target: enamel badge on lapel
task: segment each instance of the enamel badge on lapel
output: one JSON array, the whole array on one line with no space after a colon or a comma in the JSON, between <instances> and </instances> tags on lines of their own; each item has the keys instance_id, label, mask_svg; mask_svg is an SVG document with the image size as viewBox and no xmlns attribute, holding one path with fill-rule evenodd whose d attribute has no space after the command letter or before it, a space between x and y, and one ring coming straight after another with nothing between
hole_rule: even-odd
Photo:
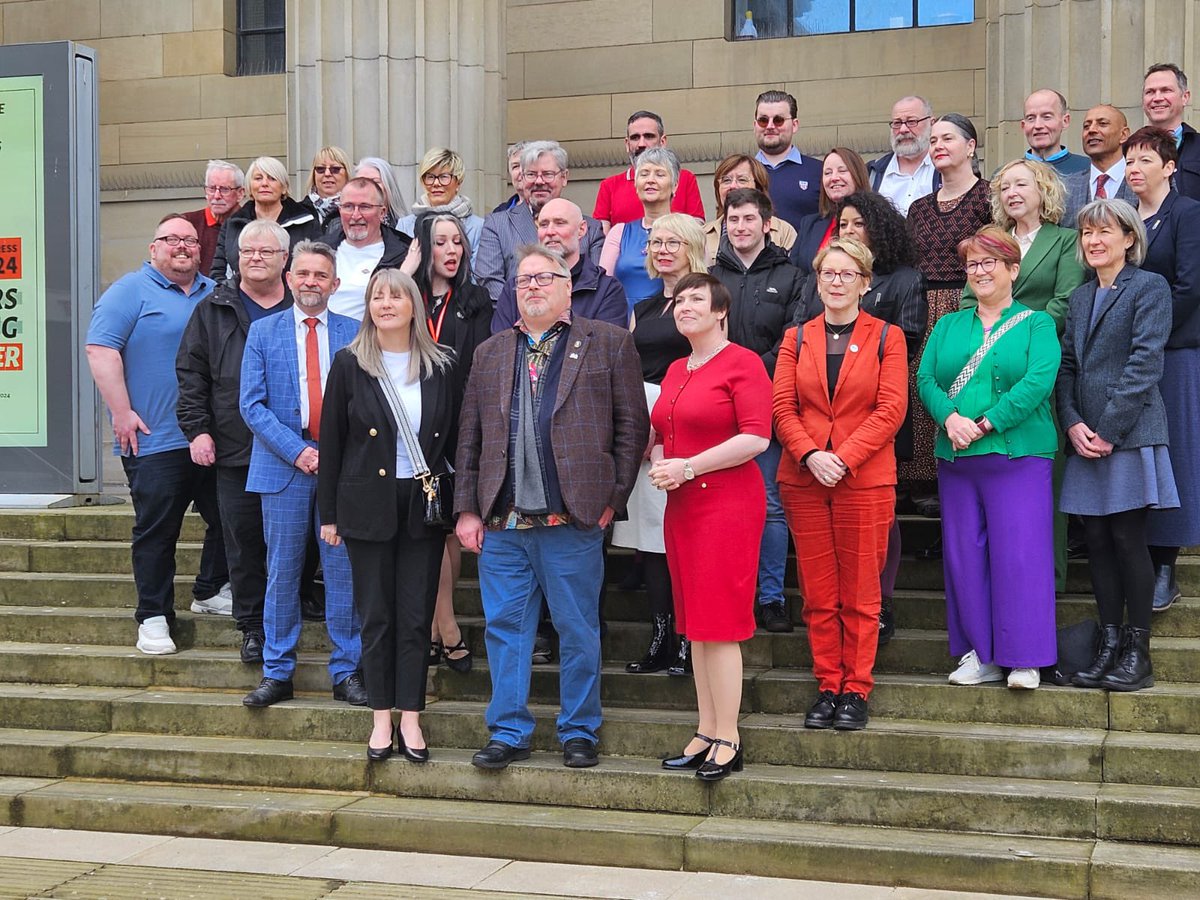
<instances>
[{"instance_id":1,"label":"enamel badge on lapel","mask_svg":"<svg viewBox=\"0 0 1200 900\"><path fill-rule=\"evenodd\" d=\"M850 351L855 353L859 351L859 348L857 344L852 344L848 347Z\"/></svg>"}]
</instances>

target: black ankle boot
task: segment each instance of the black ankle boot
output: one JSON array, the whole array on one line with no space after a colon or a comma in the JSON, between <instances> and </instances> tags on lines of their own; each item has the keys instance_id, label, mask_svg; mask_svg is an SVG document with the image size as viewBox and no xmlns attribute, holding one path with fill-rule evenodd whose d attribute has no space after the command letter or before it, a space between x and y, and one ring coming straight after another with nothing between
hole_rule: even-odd
<instances>
[{"instance_id":1,"label":"black ankle boot","mask_svg":"<svg viewBox=\"0 0 1200 900\"><path fill-rule=\"evenodd\" d=\"M1152 607L1152 611L1156 613L1165 611L1171 607L1176 600L1180 599L1181 593L1177 584L1175 563L1156 565L1156 574Z\"/></svg>"},{"instance_id":2,"label":"black ankle boot","mask_svg":"<svg viewBox=\"0 0 1200 900\"><path fill-rule=\"evenodd\" d=\"M672 642L673 631L672 626L672 616L655 614L652 618L653 630L651 640L644 656L640 661L631 662L626 665L626 671L632 673L649 673L658 672L668 668L674 656Z\"/></svg>"},{"instance_id":3,"label":"black ankle boot","mask_svg":"<svg viewBox=\"0 0 1200 900\"><path fill-rule=\"evenodd\" d=\"M1099 686L1112 691L1137 691L1154 685L1154 681L1149 649L1150 630L1126 626L1120 658L1112 670L1100 680Z\"/></svg>"},{"instance_id":4,"label":"black ankle boot","mask_svg":"<svg viewBox=\"0 0 1200 900\"><path fill-rule=\"evenodd\" d=\"M1100 646L1090 666L1074 674L1071 678L1071 683L1077 686L1088 687L1099 687L1101 681L1112 669L1118 659L1120 649L1121 633L1121 627L1117 625L1107 625L1102 627L1102 638Z\"/></svg>"},{"instance_id":5,"label":"black ankle boot","mask_svg":"<svg viewBox=\"0 0 1200 900\"><path fill-rule=\"evenodd\" d=\"M684 676L692 674L693 670L690 655L690 641L685 637L680 636L678 639L678 651L675 659L668 669L668 675L675 676Z\"/></svg>"},{"instance_id":6,"label":"black ankle boot","mask_svg":"<svg viewBox=\"0 0 1200 900\"><path fill-rule=\"evenodd\" d=\"M895 630L894 612L891 597L882 597L879 618L878 646L881 647L887 644L893 637Z\"/></svg>"}]
</instances>

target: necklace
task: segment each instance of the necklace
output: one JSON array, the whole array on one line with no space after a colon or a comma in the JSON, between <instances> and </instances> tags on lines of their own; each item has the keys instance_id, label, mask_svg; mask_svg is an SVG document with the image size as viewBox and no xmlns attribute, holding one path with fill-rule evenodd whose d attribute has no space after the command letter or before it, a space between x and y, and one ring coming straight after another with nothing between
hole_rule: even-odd
<instances>
[{"instance_id":1,"label":"necklace","mask_svg":"<svg viewBox=\"0 0 1200 900\"><path fill-rule=\"evenodd\" d=\"M831 335L834 340L840 340L841 336L851 331L856 323L856 319L842 327L840 331L838 327L826 321L825 326L827 333Z\"/></svg>"},{"instance_id":2,"label":"necklace","mask_svg":"<svg viewBox=\"0 0 1200 900\"><path fill-rule=\"evenodd\" d=\"M729 344L728 339L720 343L714 350L702 358L697 359L694 352L690 355L686 367L689 372L696 370L704 365L718 354L723 348Z\"/></svg>"}]
</instances>

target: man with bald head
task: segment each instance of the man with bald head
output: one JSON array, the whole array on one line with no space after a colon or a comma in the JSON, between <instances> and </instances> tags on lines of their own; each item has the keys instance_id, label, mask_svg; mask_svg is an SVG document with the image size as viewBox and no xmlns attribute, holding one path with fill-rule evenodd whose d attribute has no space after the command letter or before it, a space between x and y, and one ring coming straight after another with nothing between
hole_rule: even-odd
<instances>
[{"instance_id":1,"label":"man with bald head","mask_svg":"<svg viewBox=\"0 0 1200 900\"><path fill-rule=\"evenodd\" d=\"M1097 198L1122 199L1135 204L1134 196L1125 180L1125 160L1121 145L1131 135L1126 116L1114 106L1103 104L1088 109L1083 124L1083 147L1090 161L1089 171L1074 174L1063 178L1066 191L1066 208L1061 224L1068 227L1074 227L1079 210L1089 202Z\"/></svg>"},{"instance_id":2,"label":"man with bald head","mask_svg":"<svg viewBox=\"0 0 1200 900\"><path fill-rule=\"evenodd\" d=\"M1025 158L1048 163L1062 176L1088 171L1089 162L1086 157L1071 153L1061 142L1062 134L1071 121L1066 99L1060 92L1050 89L1042 89L1031 93L1025 102L1021 128L1029 147Z\"/></svg>"},{"instance_id":3,"label":"man with bald head","mask_svg":"<svg viewBox=\"0 0 1200 900\"><path fill-rule=\"evenodd\" d=\"M581 248L587 240L589 221L575 203L560 197L547 201L539 210L536 222L538 243L562 255L572 274L571 307L577 315L606 322L628 328L626 295L619 281L605 273ZM497 301L491 327L493 334L513 327L519 317L514 282L510 279L505 285Z\"/></svg>"}]
</instances>

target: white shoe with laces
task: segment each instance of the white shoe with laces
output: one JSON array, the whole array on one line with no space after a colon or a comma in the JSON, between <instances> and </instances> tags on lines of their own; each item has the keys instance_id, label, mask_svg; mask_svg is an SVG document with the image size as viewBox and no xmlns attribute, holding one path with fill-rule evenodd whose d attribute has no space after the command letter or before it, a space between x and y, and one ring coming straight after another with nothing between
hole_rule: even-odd
<instances>
[{"instance_id":1,"label":"white shoe with laces","mask_svg":"<svg viewBox=\"0 0 1200 900\"><path fill-rule=\"evenodd\" d=\"M155 616L147 619L139 625L136 647L139 651L149 655L163 655L176 653L177 649L170 635L169 627L165 616Z\"/></svg>"},{"instance_id":2,"label":"white shoe with laces","mask_svg":"<svg viewBox=\"0 0 1200 900\"><path fill-rule=\"evenodd\" d=\"M961 658L959 666L949 677L949 683L960 685L973 685L1004 680L1004 673L998 665L981 663L976 652L971 650Z\"/></svg>"},{"instance_id":3,"label":"white shoe with laces","mask_svg":"<svg viewBox=\"0 0 1200 900\"><path fill-rule=\"evenodd\" d=\"M1036 668L1016 668L1011 670L1007 680L1007 685L1009 689L1032 690L1037 689L1040 684L1040 670Z\"/></svg>"}]
</instances>

